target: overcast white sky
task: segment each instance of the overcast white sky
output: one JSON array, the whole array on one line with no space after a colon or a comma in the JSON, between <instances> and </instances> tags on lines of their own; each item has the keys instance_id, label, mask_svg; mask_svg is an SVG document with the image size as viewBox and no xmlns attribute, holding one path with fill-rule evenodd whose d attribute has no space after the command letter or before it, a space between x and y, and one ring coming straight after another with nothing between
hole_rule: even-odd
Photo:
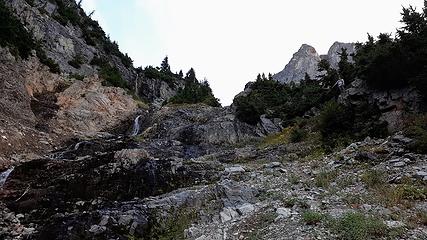
<instances>
[{"instance_id":1,"label":"overcast white sky","mask_svg":"<svg viewBox=\"0 0 427 240\"><path fill-rule=\"evenodd\" d=\"M424 0L270 0L102 0L83 0L83 7L87 12L96 11L93 18L97 20L112 39L118 41L121 50L128 53L133 59L135 66L159 65L162 59L168 54L172 70L177 71L183 68L184 74L190 67L194 67L199 79L207 78L212 86L215 96L220 98L222 105L229 105L236 94L243 90L245 83L254 80L258 72L275 73L281 71L301 44L306 43L315 47L320 54L326 53L334 41L350 42L365 41L368 32L376 36L381 32L394 33L399 24L402 6L414 5L420 10Z\"/></svg>"}]
</instances>

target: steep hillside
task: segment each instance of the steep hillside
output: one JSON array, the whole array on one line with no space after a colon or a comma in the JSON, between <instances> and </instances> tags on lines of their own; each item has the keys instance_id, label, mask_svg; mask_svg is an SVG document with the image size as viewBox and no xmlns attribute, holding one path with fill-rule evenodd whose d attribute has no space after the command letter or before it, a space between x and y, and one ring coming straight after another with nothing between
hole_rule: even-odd
<instances>
[{"instance_id":1,"label":"steep hillside","mask_svg":"<svg viewBox=\"0 0 427 240\"><path fill-rule=\"evenodd\" d=\"M382 35L357 45L358 52L353 56L354 44L335 43L327 56L319 56L311 46L304 45L285 69L295 84L285 84L259 73L256 81L247 84L244 92L236 96L232 107L221 107L206 81L199 81L193 68L185 74L172 72L167 56L159 67L149 66L134 69L129 58L119 52L116 44L111 43L96 23L86 16L76 2L61 0L0 0L0 239L15 240L139 239L143 240L188 239L194 240L293 239L341 239L350 240L427 239L427 118L425 99L427 23L427 0L423 12L419 13L413 8L404 9L403 20L405 27L398 32L399 38ZM314 75L318 68L323 70L318 78L304 77L308 66ZM342 77L346 85L336 86L335 82ZM349 48L341 54L336 53L343 46Z\"/></svg>"}]
</instances>

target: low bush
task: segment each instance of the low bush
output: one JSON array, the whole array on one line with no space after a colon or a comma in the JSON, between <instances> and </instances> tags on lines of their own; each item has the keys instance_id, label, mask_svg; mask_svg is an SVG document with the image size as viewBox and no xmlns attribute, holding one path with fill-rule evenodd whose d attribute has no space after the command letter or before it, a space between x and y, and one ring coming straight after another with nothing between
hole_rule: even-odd
<instances>
[{"instance_id":1,"label":"low bush","mask_svg":"<svg viewBox=\"0 0 427 240\"><path fill-rule=\"evenodd\" d=\"M99 73L102 78L105 79L105 85L123 88L129 88L128 83L122 78L121 74L117 68L109 65L105 65L101 67Z\"/></svg>"},{"instance_id":2,"label":"low bush","mask_svg":"<svg viewBox=\"0 0 427 240\"><path fill-rule=\"evenodd\" d=\"M375 170L368 170L362 175L361 179L363 183L365 183L366 186L370 188L382 188L386 182L386 177L384 172L383 171Z\"/></svg>"},{"instance_id":3,"label":"low bush","mask_svg":"<svg viewBox=\"0 0 427 240\"><path fill-rule=\"evenodd\" d=\"M302 215L302 221L306 223L308 225L314 225L318 224L325 218L323 214L313 211L309 210L307 211L305 211Z\"/></svg>"},{"instance_id":4,"label":"low bush","mask_svg":"<svg viewBox=\"0 0 427 240\"><path fill-rule=\"evenodd\" d=\"M79 69L84 62L84 60L82 56L78 55L76 55L72 60L68 61L68 64L73 67L77 69Z\"/></svg>"},{"instance_id":5,"label":"low bush","mask_svg":"<svg viewBox=\"0 0 427 240\"><path fill-rule=\"evenodd\" d=\"M410 150L411 150L415 152L424 154L427 153L427 114L423 114L425 115L421 115L414 117L405 131L406 134L414 139L414 142L409 145Z\"/></svg>"},{"instance_id":6,"label":"low bush","mask_svg":"<svg viewBox=\"0 0 427 240\"><path fill-rule=\"evenodd\" d=\"M373 217L362 215L364 214L356 212L352 212L346 214L342 217L332 222L332 229L339 235L339 239L348 240L360 240L377 239L386 236L388 232L388 228L381 219Z\"/></svg>"},{"instance_id":7,"label":"low bush","mask_svg":"<svg viewBox=\"0 0 427 240\"><path fill-rule=\"evenodd\" d=\"M327 188L330 184L338 175L339 174L335 171L322 171L316 175L315 180L315 185L318 187Z\"/></svg>"},{"instance_id":8,"label":"low bush","mask_svg":"<svg viewBox=\"0 0 427 240\"><path fill-rule=\"evenodd\" d=\"M290 133L290 142L295 143L303 141L307 136L307 131L298 127L293 127Z\"/></svg>"},{"instance_id":9,"label":"low bush","mask_svg":"<svg viewBox=\"0 0 427 240\"><path fill-rule=\"evenodd\" d=\"M386 123L378 120L381 114L377 108L366 103L355 106L347 107L332 100L325 104L318 118L318 127L322 137L321 139L323 148L328 152L330 152L337 147L343 147L354 141L361 140L368 136L373 137L383 137L387 136L388 132Z\"/></svg>"}]
</instances>

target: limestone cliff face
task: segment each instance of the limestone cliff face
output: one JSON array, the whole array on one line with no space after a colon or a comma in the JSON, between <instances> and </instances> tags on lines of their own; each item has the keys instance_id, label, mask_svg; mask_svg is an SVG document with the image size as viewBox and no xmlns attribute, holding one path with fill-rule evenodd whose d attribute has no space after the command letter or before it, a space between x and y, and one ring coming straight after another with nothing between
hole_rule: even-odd
<instances>
[{"instance_id":1,"label":"limestone cliff face","mask_svg":"<svg viewBox=\"0 0 427 240\"><path fill-rule=\"evenodd\" d=\"M285 67L282 71L274 75L273 78L278 81L284 83L288 83L293 82L297 83L304 79L306 72L314 80L319 74L317 66L319 62L323 59L328 60L333 68L338 68L338 63L340 60L339 54L342 48L346 48L349 55L355 53L356 49L354 43L347 43L335 42L330 48L327 55L319 55L313 47L306 44L303 44L299 50L293 56L289 63ZM352 60L351 56L349 60Z\"/></svg>"},{"instance_id":2,"label":"limestone cliff face","mask_svg":"<svg viewBox=\"0 0 427 240\"><path fill-rule=\"evenodd\" d=\"M78 137L92 136L103 131L107 131L132 118L136 113L138 104L121 88L102 86L101 81L97 76L86 78L82 81L49 72L48 68L39 62L38 58L33 56L26 60L15 59L7 49L0 48L0 167L14 162L33 158L50 150L71 138Z\"/></svg>"},{"instance_id":3,"label":"limestone cliff face","mask_svg":"<svg viewBox=\"0 0 427 240\"><path fill-rule=\"evenodd\" d=\"M113 128L132 117L135 113L137 109L137 105L129 95L121 88L107 87L102 86L99 78L87 78L82 81L76 81L64 91L57 94L57 104L59 108L56 118L52 123L54 129L61 135L72 132L79 136L92 136L101 131Z\"/></svg>"}]
</instances>

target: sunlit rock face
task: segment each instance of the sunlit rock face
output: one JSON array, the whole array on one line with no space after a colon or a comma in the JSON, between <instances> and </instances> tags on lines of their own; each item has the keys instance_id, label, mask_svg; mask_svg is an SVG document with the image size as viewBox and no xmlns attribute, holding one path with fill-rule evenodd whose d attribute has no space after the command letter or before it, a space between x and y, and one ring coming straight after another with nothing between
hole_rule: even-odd
<instances>
[{"instance_id":1,"label":"sunlit rock face","mask_svg":"<svg viewBox=\"0 0 427 240\"><path fill-rule=\"evenodd\" d=\"M349 56L349 61L352 62L353 60L352 54L356 54L356 44L354 43L349 43L335 42L330 48L327 55L325 55L321 56L321 58L325 57L326 60L330 63L332 67L337 69L340 58L339 54L340 54L343 48L346 49Z\"/></svg>"},{"instance_id":2,"label":"sunlit rock face","mask_svg":"<svg viewBox=\"0 0 427 240\"><path fill-rule=\"evenodd\" d=\"M319 55L315 49L315 48L307 44L303 44L299 50L293 56L289 63L285 67L282 71L274 75L273 78L278 81L284 83L288 83L293 82L298 83L305 78L306 72L313 80L320 74L321 74L318 70L318 63L323 59L327 60L331 65L332 67L337 69L340 58L339 53L341 52L342 48L346 49L349 56L350 61L352 61L351 55L356 52L356 45L353 43L347 43L335 42L330 48L326 55Z\"/></svg>"},{"instance_id":3,"label":"sunlit rock face","mask_svg":"<svg viewBox=\"0 0 427 240\"><path fill-rule=\"evenodd\" d=\"M293 56L290 62L285 66L284 70L274 75L273 78L283 83L298 82L305 77L305 73L308 73L313 79L317 73L317 65L321 59L319 55L315 49L311 45L303 44L299 50Z\"/></svg>"}]
</instances>

